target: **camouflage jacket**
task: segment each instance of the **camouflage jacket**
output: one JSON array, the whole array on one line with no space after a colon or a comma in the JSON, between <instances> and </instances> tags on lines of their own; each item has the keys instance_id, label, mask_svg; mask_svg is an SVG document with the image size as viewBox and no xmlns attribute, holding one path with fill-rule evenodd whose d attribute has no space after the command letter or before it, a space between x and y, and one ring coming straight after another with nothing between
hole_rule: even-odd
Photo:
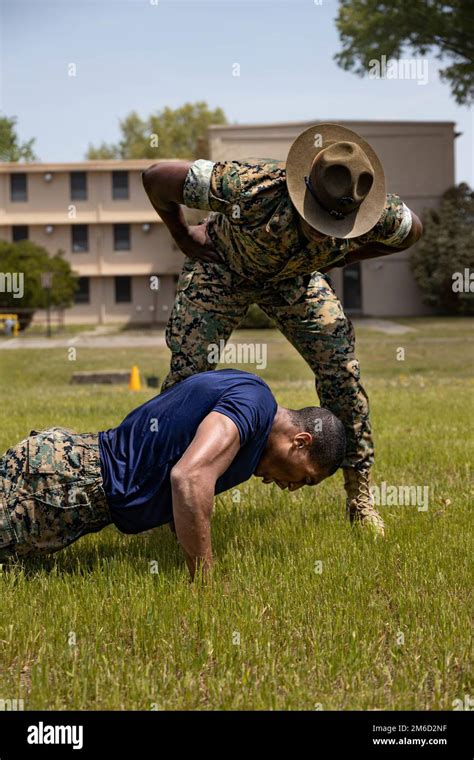
<instances>
[{"instance_id":1,"label":"camouflage jacket","mask_svg":"<svg viewBox=\"0 0 474 760\"><path fill-rule=\"evenodd\" d=\"M297 225L298 214L290 199L286 183L285 162L269 159L252 159L216 163L200 158L192 164L185 181L183 190L184 204L189 207L211 211L207 218L207 228L210 239L230 269L243 277L267 283L310 273L341 261L347 253L369 242L382 242L387 245L399 246L410 230L411 218L410 211L397 195L387 194L385 209L376 225L363 236L346 240L328 237L319 242L311 242L302 236Z\"/></svg>"}]
</instances>

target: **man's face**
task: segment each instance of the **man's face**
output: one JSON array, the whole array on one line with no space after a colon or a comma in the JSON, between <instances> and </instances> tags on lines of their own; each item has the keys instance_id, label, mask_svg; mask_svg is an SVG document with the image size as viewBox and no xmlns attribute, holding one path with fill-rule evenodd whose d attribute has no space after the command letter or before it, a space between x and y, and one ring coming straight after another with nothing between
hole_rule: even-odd
<instances>
[{"instance_id":1,"label":"man's face","mask_svg":"<svg viewBox=\"0 0 474 760\"><path fill-rule=\"evenodd\" d=\"M264 484L276 483L283 490L295 491L305 485L316 485L327 477L326 473L321 470L312 460L308 454L307 445L312 437L307 433L298 433L288 445L281 445L270 454L263 455L254 473L256 477L261 477Z\"/></svg>"}]
</instances>

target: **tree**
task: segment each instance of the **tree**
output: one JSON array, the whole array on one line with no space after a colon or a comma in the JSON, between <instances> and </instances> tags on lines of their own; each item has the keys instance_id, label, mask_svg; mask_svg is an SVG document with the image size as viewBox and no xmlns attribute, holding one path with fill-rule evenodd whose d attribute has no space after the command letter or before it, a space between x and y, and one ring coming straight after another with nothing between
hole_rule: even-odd
<instances>
[{"instance_id":1,"label":"tree","mask_svg":"<svg viewBox=\"0 0 474 760\"><path fill-rule=\"evenodd\" d=\"M410 263L414 276L423 292L425 302L443 313L474 313L474 193L467 184L463 183L445 192L440 210L430 209L423 216L424 233L411 255Z\"/></svg>"},{"instance_id":2,"label":"tree","mask_svg":"<svg viewBox=\"0 0 474 760\"><path fill-rule=\"evenodd\" d=\"M52 272L53 276L50 294L50 305L65 308L73 304L74 295L77 289L77 280L68 262L63 257L65 252L59 251L51 257L44 248L28 240L24 240L17 243L0 241L0 260L2 264L2 287L0 291L0 310L19 314L31 311L29 322L35 309L46 308L48 301L48 296L41 283L41 272ZM8 286L14 274L15 290ZM22 284L21 293L18 288L20 275Z\"/></svg>"},{"instance_id":3,"label":"tree","mask_svg":"<svg viewBox=\"0 0 474 760\"><path fill-rule=\"evenodd\" d=\"M18 162L22 161L29 162L37 160L37 157L34 152L32 146L36 139L33 138L26 142L20 144L18 136L15 129L16 123L16 117L12 117L0 116L0 161L5 162Z\"/></svg>"},{"instance_id":4,"label":"tree","mask_svg":"<svg viewBox=\"0 0 474 760\"><path fill-rule=\"evenodd\" d=\"M384 0L341 0L336 25L340 34L343 50L334 57L345 70L352 70L361 75L367 73L370 62L384 55L388 58L399 58L404 47L424 56L431 51L439 59L450 61L449 65L441 71L441 78L449 83L456 102L460 104L471 104L474 99L474 8L473 0L398 0L388 3Z\"/></svg>"},{"instance_id":5,"label":"tree","mask_svg":"<svg viewBox=\"0 0 474 760\"><path fill-rule=\"evenodd\" d=\"M120 122L122 137L117 145L104 143L97 147L89 146L86 156L88 160L100 159L169 158L195 159L208 157L207 130L210 124L226 124L227 120L221 108L210 111L205 102L187 103L177 109L165 108L143 120L134 110Z\"/></svg>"}]
</instances>

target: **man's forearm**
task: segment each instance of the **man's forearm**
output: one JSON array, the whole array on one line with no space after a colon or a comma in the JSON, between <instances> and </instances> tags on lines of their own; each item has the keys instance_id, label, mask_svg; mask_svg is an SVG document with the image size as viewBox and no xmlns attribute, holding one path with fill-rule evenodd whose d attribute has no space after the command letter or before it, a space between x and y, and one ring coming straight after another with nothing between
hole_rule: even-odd
<instances>
[{"instance_id":1,"label":"man's forearm","mask_svg":"<svg viewBox=\"0 0 474 760\"><path fill-rule=\"evenodd\" d=\"M141 174L144 188L154 209L168 228L173 238L179 243L188 233L188 226L184 216L183 208L177 197L173 198L166 198L163 189L166 185L164 181L160 178L160 165L154 165Z\"/></svg>"},{"instance_id":2,"label":"man's forearm","mask_svg":"<svg viewBox=\"0 0 474 760\"><path fill-rule=\"evenodd\" d=\"M380 243L370 243L346 254L342 262L337 262L334 264L320 269L323 274L334 268L343 267L360 262L361 261L380 257L396 253L403 249L387 246Z\"/></svg>"},{"instance_id":3,"label":"man's forearm","mask_svg":"<svg viewBox=\"0 0 474 760\"><path fill-rule=\"evenodd\" d=\"M383 245L382 243L370 243L348 253L345 258L346 266L361 261L393 254L399 251L397 248Z\"/></svg>"},{"instance_id":4,"label":"man's forearm","mask_svg":"<svg viewBox=\"0 0 474 760\"><path fill-rule=\"evenodd\" d=\"M202 567L204 574L212 565L212 550L210 521L214 496L214 490L209 489L195 488L192 483L188 480L173 480L172 487L173 515L177 538L183 550L191 577L193 579L198 567Z\"/></svg>"},{"instance_id":5,"label":"man's forearm","mask_svg":"<svg viewBox=\"0 0 474 760\"><path fill-rule=\"evenodd\" d=\"M166 209L162 209L156 208L161 218L168 228L173 238L178 244L189 234L188 225L185 219L182 206L176 203L167 204L172 208Z\"/></svg>"}]
</instances>

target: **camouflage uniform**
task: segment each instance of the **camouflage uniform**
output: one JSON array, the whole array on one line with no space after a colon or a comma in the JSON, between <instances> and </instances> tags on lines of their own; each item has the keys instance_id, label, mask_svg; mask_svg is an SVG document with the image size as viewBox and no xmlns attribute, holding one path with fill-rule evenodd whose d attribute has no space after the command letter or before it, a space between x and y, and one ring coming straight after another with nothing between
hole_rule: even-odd
<instances>
[{"instance_id":1,"label":"camouflage uniform","mask_svg":"<svg viewBox=\"0 0 474 760\"><path fill-rule=\"evenodd\" d=\"M365 235L349 240L328 237L319 242L310 242L301 236L297 224L298 215L288 195L284 163L268 159L212 163L201 159L192 164L183 188L184 204L189 207L208 210L207 233L220 257L220 263L209 263L186 258L179 280L176 298L166 331L166 340L172 354L170 371L162 386L162 390L191 374L215 368L208 360L209 344L227 340L252 303L256 303L269 315L314 371L316 387L321 405L331 410L345 424L348 443L344 467L364 467L373 463L373 447L367 396L360 382L359 363L355 355L354 331L332 287L330 278L320 272L320 268L343 265L345 255L367 243L377 241L396 246L407 236L411 225L410 212L398 196L388 193L385 208L377 224Z\"/></svg>"},{"instance_id":2,"label":"camouflage uniform","mask_svg":"<svg viewBox=\"0 0 474 760\"><path fill-rule=\"evenodd\" d=\"M0 461L0 562L30 555L49 554L67 546L85 534L98 531L112 522L103 489L97 434L77 434L62 428L54 427L40 432L31 431L30 436L6 451Z\"/></svg>"}]
</instances>

